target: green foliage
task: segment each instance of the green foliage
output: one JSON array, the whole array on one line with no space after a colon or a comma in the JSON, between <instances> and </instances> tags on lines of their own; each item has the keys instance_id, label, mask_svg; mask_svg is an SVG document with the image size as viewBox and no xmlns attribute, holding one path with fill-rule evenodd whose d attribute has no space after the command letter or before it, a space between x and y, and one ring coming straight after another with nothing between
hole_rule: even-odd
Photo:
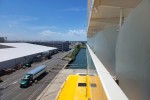
<instances>
[{"instance_id":1,"label":"green foliage","mask_svg":"<svg viewBox=\"0 0 150 100\"><path fill-rule=\"evenodd\" d=\"M74 59L80 50L81 46L80 48L80 45L76 45L74 49L74 50L70 56L71 59Z\"/></svg>"}]
</instances>

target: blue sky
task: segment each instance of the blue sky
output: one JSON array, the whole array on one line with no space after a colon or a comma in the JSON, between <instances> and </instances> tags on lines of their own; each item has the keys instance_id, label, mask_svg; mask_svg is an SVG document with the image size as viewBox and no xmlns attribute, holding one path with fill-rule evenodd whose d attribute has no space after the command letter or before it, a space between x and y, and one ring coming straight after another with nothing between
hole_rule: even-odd
<instances>
[{"instance_id":1,"label":"blue sky","mask_svg":"<svg viewBox=\"0 0 150 100\"><path fill-rule=\"evenodd\" d=\"M87 17L86 19L87 13L87 0L0 0L0 37L3 36L8 37L9 40L68 40L72 41L81 40L86 40L86 25Z\"/></svg>"}]
</instances>

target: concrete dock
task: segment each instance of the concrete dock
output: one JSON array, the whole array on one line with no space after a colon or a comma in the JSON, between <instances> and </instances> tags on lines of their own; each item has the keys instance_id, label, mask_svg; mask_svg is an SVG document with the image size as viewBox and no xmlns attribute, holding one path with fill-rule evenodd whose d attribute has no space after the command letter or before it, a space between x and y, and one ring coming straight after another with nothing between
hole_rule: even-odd
<instances>
[{"instance_id":1,"label":"concrete dock","mask_svg":"<svg viewBox=\"0 0 150 100\"><path fill-rule=\"evenodd\" d=\"M85 73L88 71L85 69L65 69L63 68L56 76L51 82L44 90L37 98L36 100L55 100L55 99L57 96L59 92L60 91L63 84L68 76L68 75L72 75L78 73Z\"/></svg>"}]
</instances>

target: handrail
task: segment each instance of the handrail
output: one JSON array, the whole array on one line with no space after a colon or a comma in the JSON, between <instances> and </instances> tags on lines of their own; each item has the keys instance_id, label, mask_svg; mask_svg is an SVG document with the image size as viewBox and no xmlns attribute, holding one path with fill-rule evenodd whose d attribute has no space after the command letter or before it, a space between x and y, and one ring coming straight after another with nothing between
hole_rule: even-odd
<instances>
[{"instance_id":1,"label":"handrail","mask_svg":"<svg viewBox=\"0 0 150 100\"><path fill-rule=\"evenodd\" d=\"M127 97L121 89L116 83L110 74L98 58L87 44L87 48L94 64L99 77L101 82L106 95L108 99L109 100L128 100L128 99Z\"/></svg>"}]
</instances>

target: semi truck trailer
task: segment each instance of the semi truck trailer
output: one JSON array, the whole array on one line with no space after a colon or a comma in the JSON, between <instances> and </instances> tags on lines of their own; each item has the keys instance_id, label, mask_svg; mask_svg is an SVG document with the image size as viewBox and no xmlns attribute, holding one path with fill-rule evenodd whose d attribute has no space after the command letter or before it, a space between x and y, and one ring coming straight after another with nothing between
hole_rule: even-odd
<instances>
[{"instance_id":1,"label":"semi truck trailer","mask_svg":"<svg viewBox=\"0 0 150 100\"><path fill-rule=\"evenodd\" d=\"M20 83L20 87L22 88L23 87L27 87L31 85L35 80L37 78L41 75L46 72L46 67L47 66L43 65L41 66L40 66L26 73Z\"/></svg>"}]
</instances>

